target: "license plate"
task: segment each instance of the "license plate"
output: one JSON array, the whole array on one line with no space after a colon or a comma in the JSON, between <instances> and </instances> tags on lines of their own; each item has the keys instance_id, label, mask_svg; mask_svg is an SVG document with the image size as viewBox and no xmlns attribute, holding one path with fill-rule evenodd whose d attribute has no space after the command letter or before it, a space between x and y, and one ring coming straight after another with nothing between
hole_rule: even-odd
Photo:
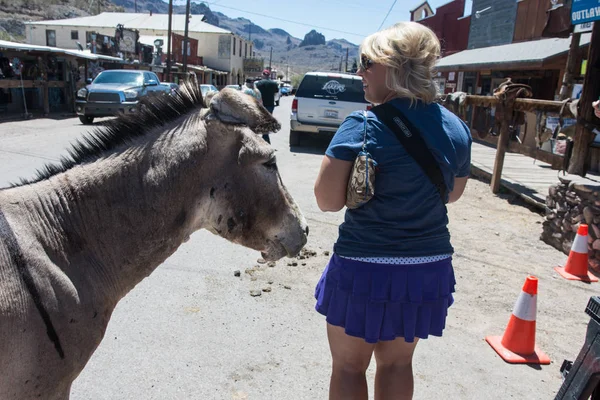
<instances>
[{"instance_id":1,"label":"license plate","mask_svg":"<svg viewBox=\"0 0 600 400\"><path fill-rule=\"evenodd\" d=\"M325 117L328 118L338 118L338 112L335 110L325 110Z\"/></svg>"}]
</instances>

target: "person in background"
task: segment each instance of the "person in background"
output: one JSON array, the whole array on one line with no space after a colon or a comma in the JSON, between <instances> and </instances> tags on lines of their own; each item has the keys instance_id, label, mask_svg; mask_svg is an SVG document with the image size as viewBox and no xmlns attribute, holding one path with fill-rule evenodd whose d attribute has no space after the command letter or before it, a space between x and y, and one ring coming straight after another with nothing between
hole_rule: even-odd
<instances>
[{"instance_id":1,"label":"person in background","mask_svg":"<svg viewBox=\"0 0 600 400\"><path fill-rule=\"evenodd\" d=\"M413 394L412 358L418 341L431 335L441 336L445 326L448 308L452 305L455 280L446 203L456 202L463 194L470 171L471 136L468 127L456 116L434 101L437 93L435 65L440 53L440 43L434 32L417 22L402 22L367 37L360 46L360 67L357 74L362 77L366 100L374 104L389 103L417 128L441 170L448 193L443 200L440 193L417 162L405 149L392 131L371 112L350 114L340 126L326 151L314 188L317 204L322 211L336 212L345 207L348 181L354 161L361 149L366 134L366 148L378 164L373 198L361 207L346 210L332 256L315 290L316 310L326 316L326 327L332 359L329 399L334 400L368 400L366 371L374 354L376 365L374 399L410 400ZM438 362L444 362L444 355L440 353Z\"/></svg>"},{"instance_id":2,"label":"person in background","mask_svg":"<svg viewBox=\"0 0 600 400\"><path fill-rule=\"evenodd\" d=\"M250 95L256 98L257 100L262 101L261 94L259 90L257 89L253 79L251 78L246 78L245 82L245 86L243 87L242 88L243 93Z\"/></svg>"},{"instance_id":3,"label":"person in background","mask_svg":"<svg viewBox=\"0 0 600 400\"><path fill-rule=\"evenodd\" d=\"M256 84L257 89L260 91L262 99L263 106L272 114L274 110L275 106L275 95L279 90L278 84L270 79L271 72L267 68L262 72L263 78L258 82ZM268 134L263 135L263 139L269 143L270 143L270 139Z\"/></svg>"}]
</instances>

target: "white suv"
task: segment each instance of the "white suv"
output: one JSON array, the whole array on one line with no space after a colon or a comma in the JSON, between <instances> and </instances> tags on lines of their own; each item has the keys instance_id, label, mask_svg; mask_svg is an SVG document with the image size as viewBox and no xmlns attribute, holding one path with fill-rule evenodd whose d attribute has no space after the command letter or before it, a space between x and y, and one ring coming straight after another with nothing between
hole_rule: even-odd
<instances>
[{"instance_id":1,"label":"white suv","mask_svg":"<svg viewBox=\"0 0 600 400\"><path fill-rule=\"evenodd\" d=\"M335 133L342 122L353 111L370 109L370 103L364 99L364 91L361 77L356 75L340 73L316 72L309 72L303 78L293 99L290 126L290 146L296 146L300 144L300 139L303 134L314 133L323 133L328 134Z\"/></svg>"}]
</instances>

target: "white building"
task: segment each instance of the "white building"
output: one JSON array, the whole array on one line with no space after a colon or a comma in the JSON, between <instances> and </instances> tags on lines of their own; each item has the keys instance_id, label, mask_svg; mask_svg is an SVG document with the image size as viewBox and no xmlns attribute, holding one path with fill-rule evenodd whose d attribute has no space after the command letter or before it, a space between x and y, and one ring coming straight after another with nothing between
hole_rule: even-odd
<instances>
[{"instance_id":1,"label":"white building","mask_svg":"<svg viewBox=\"0 0 600 400\"><path fill-rule=\"evenodd\" d=\"M114 36L117 25L121 23L125 28L138 30L141 37L165 37L163 50L166 54L166 38L168 30L168 14L138 13L121 13L105 12L98 15L68 19L30 22L26 23L26 40L30 44L59 47L69 49L77 49L77 42L81 43L85 48L86 32L94 32L105 35ZM210 68L228 73L227 83L243 83L243 58L252 56L253 49L252 43L229 31L207 23L203 21L203 15L191 15L188 30L189 37L198 40L198 56L203 58L203 64ZM184 36L185 26L185 15L172 14L172 32Z\"/></svg>"}]
</instances>

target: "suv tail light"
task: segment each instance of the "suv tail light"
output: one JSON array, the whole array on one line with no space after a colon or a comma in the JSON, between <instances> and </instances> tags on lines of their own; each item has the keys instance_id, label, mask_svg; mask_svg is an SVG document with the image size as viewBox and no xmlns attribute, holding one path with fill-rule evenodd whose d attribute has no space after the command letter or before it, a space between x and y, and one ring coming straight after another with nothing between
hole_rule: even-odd
<instances>
[{"instance_id":1,"label":"suv tail light","mask_svg":"<svg viewBox=\"0 0 600 400\"><path fill-rule=\"evenodd\" d=\"M298 109L298 100L295 98L294 98L292 103L292 107L291 111L297 113Z\"/></svg>"}]
</instances>

